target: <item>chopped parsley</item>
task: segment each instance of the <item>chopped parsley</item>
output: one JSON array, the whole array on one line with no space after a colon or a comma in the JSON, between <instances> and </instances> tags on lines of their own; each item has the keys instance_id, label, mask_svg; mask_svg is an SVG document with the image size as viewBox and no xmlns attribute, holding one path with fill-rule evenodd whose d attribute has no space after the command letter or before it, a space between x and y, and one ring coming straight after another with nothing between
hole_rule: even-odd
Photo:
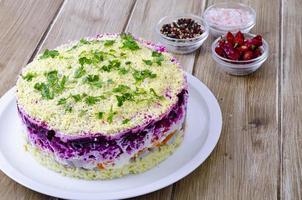
<instances>
[{"instance_id":1,"label":"chopped parsley","mask_svg":"<svg viewBox=\"0 0 302 200\"><path fill-rule=\"evenodd\" d=\"M72 110L72 106L71 105L67 105L67 103L64 107L66 112L71 112Z\"/></svg>"},{"instance_id":2,"label":"chopped parsley","mask_svg":"<svg viewBox=\"0 0 302 200\"><path fill-rule=\"evenodd\" d=\"M130 71L123 67L118 69L119 74L124 75L128 73Z\"/></svg>"},{"instance_id":3,"label":"chopped parsley","mask_svg":"<svg viewBox=\"0 0 302 200\"><path fill-rule=\"evenodd\" d=\"M151 71L147 69L145 70L140 71L136 70L132 73L134 74L132 74L137 83L139 83L143 81L143 80L147 78L151 78L152 79L156 77L157 75L151 72Z\"/></svg>"},{"instance_id":4,"label":"chopped parsley","mask_svg":"<svg viewBox=\"0 0 302 200\"><path fill-rule=\"evenodd\" d=\"M115 40L107 40L104 42L104 46L107 47L112 46L115 42Z\"/></svg>"},{"instance_id":5,"label":"chopped parsley","mask_svg":"<svg viewBox=\"0 0 302 200\"><path fill-rule=\"evenodd\" d=\"M99 51L97 50L93 52L93 54L94 60L93 58L94 63L97 63L104 60L104 54L106 54L102 51Z\"/></svg>"},{"instance_id":6,"label":"chopped parsley","mask_svg":"<svg viewBox=\"0 0 302 200\"><path fill-rule=\"evenodd\" d=\"M44 83L36 83L34 86L35 89L41 92L42 97L46 99L52 99L54 98L54 94L52 90L50 90L50 88Z\"/></svg>"},{"instance_id":7,"label":"chopped parsley","mask_svg":"<svg viewBox=\"0 0 302 200\"><path fill-rule=\"evenodd\" d=\"M150 60L144 60L143 58L143 62L147 65L151 65L150 66L152 65L152 61Z\"/></svg>"},{"instance_id":8,"label":"chopped parsley","mask_svg":"<svg viewBox=\"0 0 302 200\"><path fill-rule=\"evenodd\" d=\"M130 119L124 119L122 122L122 124L126 124L129 123Z\"/></svg>"},{"instance_id":9,"label":"chopped parsley","mask_svg":"<svg viewBox=\"0 0 302 200\"><path fill-rule=\"evenodd\" d=\"M87 40L83 38L80 39L80 44L90 44L90 41Z\"/></svg>"},{"instance_id":10,"label":"chopped parsley","mask_svg":"<svg viewBox=\"0 0 302 200\"><path fill-rule=\"evenodd\" d=\"M116 111L113 111L112 106L111 106L107 119L107 120L109 123L110 125L112 123L114 115L118 114L117 113Z\"/></svg>"},{"instance_id":11,"label":"chopped parsley","mask_svg":"<svg viewBox=\"0 0 302 200\"><path fill-rule=\"evenodd\" d=\"M75 100L73 101L78 102L82 100L82 99L84 96L83 94L83 97L81 95L79 94L75 94L77 95L71 95L71 97Z\"/></svg>"},{"instance_id":12,"label":"chopped parsley","mask_svg":"<svg viewBox=\"0 0 302 200\"><path fill-rule=\"evenodd\" d=\"M81 66L84 66L84 64L91 64L92 62L92 60L86 57L81 57L80 59L79 57L79 62Z\"/></svg>"},{"instance_id":13,"label":"chopped parsley","mask_svg":"<svg viewBox=\"0 0 302 200\"><path fill-rule=\"evenodd\" d=\"M83 80L84 83L88 83L90 86L94 86L100 88L102 87L102 81L100 80L98 75L90 75L86 76Z\"/></svg>"},{"instance_id":14,"label":"chopped parsley","mask_svg":"<svg viewBox=\"0 0 302 200\"><path fill-rule=\"evenodd\" d=\"M59 99L59 100L57 104L57 105L61 105L66 104L67 100L66 98L63 98Z\"/></svg>"},{"instance_id":15,"label":"chopped parsley","mask_svg":"<svg viewBox=\"0 0 302 200\"><path fill-rule=\"evenodd\" d=\"M126 61L125 63L126 65L130 65L131 63L131 61Z\"/></svg>"},{"instance_id":16,"label":"chopped parsley","mask_svg":"<svg viewBox=\"0 0 302 200\"><path fill-rule=\"evenodd\" d=\"M112 70L116 70L120 68L121 64L121 62L119 60L115 59L113 60L109 60L109 64L107 65L103 65L101 68L101 70L108 72L111 72Z\"/></svg>"},{"instance_id":17,"label":"chopped parsley","mask_svg":"<svg viewBox=\"0 0 302 200\"><path fill-rule=\"evenodd\" d=\"M118 87L117 87L112 90L114 93L125 93L129 91L130 89L131 88L125 85L121 84L122 85L118 85Z\"/></svg>"},{"instance_id":18,"label":"chopped parsley","mask_svg":"<svg viewBox=\"0 0 302 200\"><path fill-rule=\"evenodd\" d=\"M153 88L150 88L150 92L152 93L155 98L156 96L156 98L161 100L165 98L164 97L157 94Z\"/></svg>"},{"instance_id":19,"label":"chopped parsley","mask_svg":"<svg viewBox=\"0 0 302 200\"><path fill-rule=\"evenodd\" d=\"M46 49L40 57L40 59L44 59L48 58L52 57L50 58L54 58L58 56L59 56L59 52L56 50L50 50Z\"/></svg>"},{"instance_id":20,"label":"chopped parsley","mask_svg":"<svg viewBox=\"0 0 302 200\"><path fill-rule=\"evenodd\" d=\"M134 99L134 97L132 93L123 93L125 94L120 95L122 96L116 95L117 102L118 101L117 105L120 107L124 104L125 101L133 101Z\"/></svg>"},{"instance_id":21,"label":"chopped parsley","mask_svg":"<svg viewBox=\"0 0 302 200\"><path fill-rule=\"evenodd\" d=\"M121 48L126 49L130 49L128 50L134 51L140 49L140 48L137 43L134 39L132 35L128 34L122 34L121 37L123 41L122 43L123 43Z\"/></svg>"},{"instance_id":22,"label":"chopped parsley","mask_svg":"<svg viewBox=\"0 0 302 200\"><path fill-rule=\"evenodd\" d=\"M63 78L61 80L58 75L58 71L54 70L44 74L46 75L47 82L45 83L36 83L34 86L35 89L41 92L42 97L46 99L53 99L55 94L59 94L62 93L65 88L65 85L67 81L67 77L65 76L61 77Z\"/></svg>"},{"instance_id":23,"label":"chopped parsley","mask_svg":"<svg viewBox=\"0 0 302 200\"><path fill-rule=\"evenodd\" d=\"M156 64L160 66L162 62L163 60L164 62L164 57L162 53L154 51L152 52L153 62L158 63Z\"/></svg>"},{"instance_id":24,"label":"chopped parsley","mask_svg":"<svg viewBox=\"0 0 302 200\"><path fill-rule=\"evenodd\" d=\"M101 101L99 100L106 98L103 96L87 96L85 100L85 103L89 105L94 105L95 103Z\"/></svg>"},{"instance_id":25,"label":"chopped parsley","mask_svg":"<svg viewBox=\"0 0 302 200\"><path fill-rule=\"evenodd\" d=\"M79 78L83 76L86 72L83 66L81 66L77 69L76 70L74 74L74 78Z\"/></svg>"},{"instance_id":26,"label":"chopped parsley","mask_svg":"<svg viewBox=\"0 0 302 200\"><path fill-rule=\"evenodd\" d=\"M30 73L30 72L25 75L26 76L21 75L23 79L27 81L31 81L33 78L37 76L37 74L35 73Z\"/></svg>"},{"instance_id":27,"label":"chopped parsley","mask_svg":"<svg viewBox=\"0 0 302 200\"><path fill-rule=\"evenodd\" d=\"M120 55L122 57L126 57L127 54L123 52L121 52Z\"/></svg>"},{"instance_id":28,"label":"chopped parsley","mask_svg":"<svg viewBox=\"0 0 302 200\"><path fill-rule=\"evenodd\" d=\"M98 112L97 114L97 118L100 119L102 119L104 115L104 112Z\"/></svg>"}]
</instances>

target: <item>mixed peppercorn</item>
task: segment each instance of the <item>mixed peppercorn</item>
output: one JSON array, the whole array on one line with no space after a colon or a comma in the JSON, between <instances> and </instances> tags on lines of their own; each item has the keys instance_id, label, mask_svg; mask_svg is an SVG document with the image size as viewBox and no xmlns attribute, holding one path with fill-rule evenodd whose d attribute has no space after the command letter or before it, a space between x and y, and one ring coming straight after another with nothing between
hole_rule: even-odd
<instances>
[{"instance_id":1,"label":"mixed peppercorn","mask_svg":"<svg viewBox=\"0 0 302 200\"><path fill-rule=\"evenodd\" d=\"M176 21L169 24L164 24L161 29L160 32L166 36L171 38L180 39L190 39L195 38L199 36L204 32L202 29L201 25L192 19L188 18L181 18Z\"/></svg>"},{"instance_id":2,"label":"mixed peppercorn","mask_svg":"<svg viewBox=\"0 0 302 200\"><path fill-rule=\"evenodd\" d=\"M218 45L215 49L215 52L219 55L225 58L232 60L240 60L238 61L244 60L244 61L253 59L258 57L262 55L261 47L263 44L262 40L262 36L258 35L252 38L249 38L245 39L243 34L240 31L235 34L235 36L230 32L227 33L225 37L223 37L219 40Z\"/></svg>"}]
</instances>

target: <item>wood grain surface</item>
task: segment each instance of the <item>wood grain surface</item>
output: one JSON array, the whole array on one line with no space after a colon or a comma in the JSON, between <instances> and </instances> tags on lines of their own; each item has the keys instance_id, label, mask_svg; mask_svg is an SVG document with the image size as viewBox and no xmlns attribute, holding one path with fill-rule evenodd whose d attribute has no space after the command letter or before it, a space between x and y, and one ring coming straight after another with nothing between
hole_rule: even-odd
<instances>
[{"instance_id":1,"label":"wood grain surface","mask_svg":"<svg viewBox=\"0 0 302 200\"><path fill-rule=\"evenodd\" d=\"M280 60L281 64L280 91L281 105L281 120L280 124L281 128L281 140L280 144L282 145L280 159L281 157L281 179L282 183L281 188L281 198L287 200L298 199L302 199L302 135L300 129L302 126L302 60L302 37L301 33L302 27L302 2L298 0L292 0L290 1L284 1L283 8L281 13L283 17L282 20L282 43L280 55L282 55Z\"/></svg>"},{"instance_id":2,"label":"wood grain surface","mask_svg":"<svg viewBox=\"0 0 302 200\"><path fill-rule=\"evenodd\" d=\"M217 65L211 57L210 46L214 38L210 37L198 51L187 55L176 55L186 71L192 73L209 87L217 98L221 107L223 115L223 128L219 142L211 156L198 168L191 174L177 183L156 192L132 199L145 199L152 200L171 199L175 200L226 199L234 200L239 199L287 199L302 199L302 136L299 130L302 125L302 57L302 4L301 0L244 0L243 2L253 7L257 14L257 23L251 32L262 34L269 44L269 58L259 70L251 75L243 77L231 76L219 70ZM45 0L29 1L24 0L8 1L0 0L0 96L13 86L20 69L35 57L37 53L46 48L53 48L68 41L105 32L119 32L126 31L148 40L159 41L154 31L154 27L160 18L167 15L186 13L201 15L205 8L220 0L87 0L82 1L70 0L57 0L49 1ZM34 192L19 185L0 172L0 200L21 199L57 199Z\"/></svg>"},{"instance_id":3,"label":"wood grain surface","mask_svg":"<svg viewBox=\"0 0 302 200\"><path fill-rule=\"evenodd\" d=\"M28 62L36 47L56 15L56 14L62 3L61 0L50 1L46 0L34 1L36 0L30 0L28 1L0 1L0 78L1 76L0 85L0 94L1 96L10 88L15 84L17 75L22 67ZM25 200L30 199L34 200L43 199L53 199L34 192L21 186L9 178L0 171L0 199L6 200L23 199Z\"/></svg>"}]
</instances>

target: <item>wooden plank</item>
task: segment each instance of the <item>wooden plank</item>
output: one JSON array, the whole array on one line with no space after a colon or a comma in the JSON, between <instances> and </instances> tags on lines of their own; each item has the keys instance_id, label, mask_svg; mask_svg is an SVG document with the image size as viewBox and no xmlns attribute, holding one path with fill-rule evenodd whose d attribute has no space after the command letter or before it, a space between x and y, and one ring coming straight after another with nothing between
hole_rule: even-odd
<instances>
[{"instance_id":1,"label":"wooden plank","mask_svg":"<svg viewBox=\"0 0 302 200\"><path fill-rule=\"evenodd\" d=\"M47 36L41 48L43 49L48 48L54 48L69 41L76 40L86 36L95 36L99 33L103 33L107 32L109 33L122 32L128 20L133 7L135 2L134 0L115 0L111 1L101 0L85 0L81 1L72 0L65 2L61 13L53 27Z\"/></svg>"},{"instance_id":2,"label":"wooden plank","mask_svg":"<svg viewBox=\"0 0 302 200\"><path fill-rule=\"evenodd\" d=\"M169 15L176 15L182 13L188 13L195 14L200 16L204 8L206 0L194 0L188 1L174 0L167 0L163 1L159 0L154 0L150 1L146 0L141 0L136 3L133 14L131 17L126 31L132 32L134 35L153 41L158 41L158 37L156 35L155 30L155 26L160 19L165 16ZM195 55L195 52L187 55L175 55L182 65L186 71L192 73Z\"/></svg>"},{"instance_id":3,"label":"wooden plank","mask_svg":"<svg viewBox=\"0 0 302 200\"><path fill-rule=\"evenodd\" d=\"M212 155L207 159L205 163L186 178L176 184L175 191L173 199L277 199L278 195L279 179L279 152L278 141L279 137L278 132L278 104L276 100L278 96L277 92L278 88L279 46L280 37L279 36L280 21L279 16L279 1L271 0L266 1L245 1L245 3L251 5L257 12L257 22L255 27L252 32L261 34L268 42L270 46L270 56L264 65L255 73L249 76L243 77L239 77L231 76L218 70L217 65L211 57L210 46L215 38L208 39L205 46L199 54L194 70L194 74L210 88L219 101L223 115L223 127L220 140ZM213 0L209 0L208 5L218 2Z\"/></svg>"},{"instance_id":4,"label":"wooden plank","mask_svg":"<svg viewBox=\"0 0 302 200\"><path fill-rule=\"evenodd\" d=\"M26 65L26 64L34 51L41 38L58 11L62 3L62 0L57 0L53 1L43 0L38 1L32 0L22 0L18 1L0 1L0 59L0 95L2 95L15 84L16 77L22 66ZM39 199L43 198L48 199L55 199L36 193L34 193L30 190L18 184L6 176L0 171L0 199Z\"/></svg>"},{"instance_id":5,"label":"wooden plank","mask_svg":"<svg viewBox=\"0 0 302 200\"><path fill-rule=\"evenodd\" d=\"M126 30L132 33L136 36L141 37L148 40L155 41L159 41L154 30L156 23L163 17L167 15L173 15L181 13L190 13L200 15L203 10L205 5L205 1L195 0L188 1L178 0L168 0L164 1L160 0L154 0L150 1L146 0L141 0L136 3L132 16L130 18L129 23ZM163 189L153 193L139 197L138 199L170 199L172 195L172 185ZM187 72L192 73L194 62L195 57L195 53L185 55L175 55Z\"/></svg>"},{"instance_id":6,"label":"wooden plank","mask_svg":"<svg viewBox=\"0 0 302 200\"><path fill-rule=\"evenodd\" d=\"M6 37L1 38L3 29L0 30L0 43L6 45L5 49L0 48L0 55L4 55L8 62L1 64L0 73L1 77L7 76L5 80L1 79L2 83L11 86L14 84L14 78L21 67L25 65L34 52L33 56L42 49L49 48L53 48L69 40L78 39L82 37L104 32L121 32L124 28L134 4L134 0L94 1L89 0L83 1L77 1L73 0L64 2L60 12L54 22L45 38L44 42L34 51L39 39L43 33L42 31L36 40L34 36L39 33L37 29L45 29L51 23L51 18L45 14L56 14L52 11L57 5L59 6L61 2L48 1L26 2L20 10L24 10L21 16L9 16L15 18L11 25L7 25L7 29L13 29L9 32L5 33ZM1 173L0 186L0 196L5 197L4 199L57 199L50 197L44 196L20 186L11 180L5 177ZM3 18L12 13L17 13L17 11L12 9L17 9L20 3L15 3L7 14L0 12L0 28L3 23L2 14L3 13ZM1 87L1 91L5 91L8 87ZM16 48L12 49L7 48L13 45ZM15 60L16 56L20 61L18 62ZM2 71L2 64L6 68ZM22 50L20 53L16 49ZM16 53L11 56L12 52ZM17 25L14 28L13 24ZM5 59L0 60L5 61Z\"/></svg>"},{"instance_id":7,"label":"wooden plank","mask_svg":"<svg viewBox=\"0 0 302 200\"><path fill-rule=\"evenodd\" d=\"M302 38L301 34L302 26L302 8L301 1L297 0L293 0L291 1L283 1L283 9L282 13L283 17L282 36L282 45L281 47L282 51L281 55L283 55L281 63L282 63L280 72L284 73L281 76L281 93L280 98L282 98L281 103L281 120L282 148L282 167L281 173L282 177L281 194L281 199L291 200L292 199L302 199L302 137L300 128L302 127L302 94L301 90L302 86L302 61L301 57L302 53Z\"/></svg>"},{"instance_id":8,"label":"wooden plank","mask_svg":"<svg viewBox=\"0 0 302 200\"><path fill-rule=\"evenodd\" d=\"M0 95L2 96L9 88L13 86L15 82L15 78L22 66L26 64L43 34L52 20L61 5L62 0L50 1L45 0L37 1L31 0L29 1L22 0L18 1L0 1L0 52L1 61L0 62L0 72L1 80Z\"/></svg>"}]
</instances>

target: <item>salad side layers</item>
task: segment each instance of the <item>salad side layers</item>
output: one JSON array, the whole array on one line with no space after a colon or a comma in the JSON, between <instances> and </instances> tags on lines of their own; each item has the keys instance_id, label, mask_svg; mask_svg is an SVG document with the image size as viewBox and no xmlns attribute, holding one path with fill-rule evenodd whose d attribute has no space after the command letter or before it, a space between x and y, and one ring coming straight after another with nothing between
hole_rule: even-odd
<instances>
[{"instance_id":1,"label":"salad side layers","mask_svg":"<svg viewBox=\"0 0 302 200\"><path fill-rule=\"evenodd\" d=\"M188 93L185 75L174 58L164 51L164 48L142 41L138 41L128 34L111 34L99 36L93 39L84 39L61 46L54 50L46 50L33 61L24 68L17 82L17 104L19 113L26 127L29 141L28 148L42 160L48 159L44 164L53 169L68 175L90 179L102 179L118 177L126 174L145 171L154 165L152 154L160 155L155 164L166 158L177 146L182 136L182 129L185 116ZM158 150L165 147L166 151L157 154ZM133 170L136 166L140 169ZM78 170L82 170L79 176Z\"/></svg>"}]
</instances>

